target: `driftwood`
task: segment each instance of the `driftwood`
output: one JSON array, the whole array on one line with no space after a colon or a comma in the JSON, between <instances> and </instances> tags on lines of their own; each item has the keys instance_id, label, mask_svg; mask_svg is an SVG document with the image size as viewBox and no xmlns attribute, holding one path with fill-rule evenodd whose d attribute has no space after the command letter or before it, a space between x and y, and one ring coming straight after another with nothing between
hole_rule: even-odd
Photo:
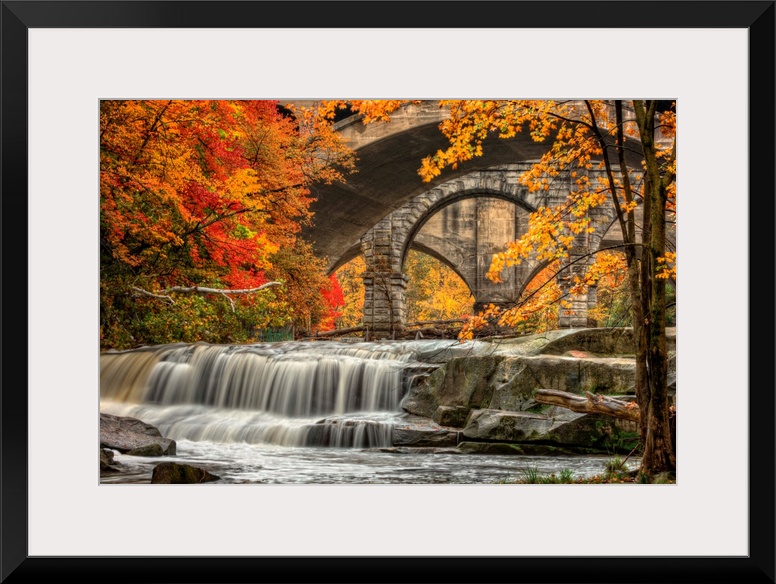
<instances>
[{"instance_id":1,"label":"driftwood","mask_svg":"<svg viewBox=\"0 0 776 584\"><path fill-rule=\"evenodd\" d=\"M601 414L630 421L639 422L640 418L640 411L638 405L634 402L627 402L608 397L587 392L583 396L557 390L545 389L537 389L533 398L539 403L560 406L576 412L586 413Z\"/></svg>"}]
</instances>

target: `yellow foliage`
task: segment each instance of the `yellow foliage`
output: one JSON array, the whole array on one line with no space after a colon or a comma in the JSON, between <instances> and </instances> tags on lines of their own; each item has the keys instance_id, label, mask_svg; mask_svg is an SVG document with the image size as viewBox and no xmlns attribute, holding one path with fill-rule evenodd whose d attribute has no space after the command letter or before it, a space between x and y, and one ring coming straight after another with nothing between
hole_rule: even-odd
<instances>
[{"instance_id":1,"label":"yellow foliage","mask_svg":"<svg viewBox=\"0 0 776 584\"><path fill-rule=\"evenodd\" d=\"M468 287L453 270L432 257L414 250L410 250L403 270L408 277L407 296L407 318L409 322L417 321L453 319L471 315L474 299Z\"/></svg>"},{"instance_id":2,"label":"yellow foliage","mask_svg":"<svg viewBox=\"0 0 776 584\"><path fill-rule=\"evenodd\" d=\"M526 232L494 257L486 276L497 283L503 270L527 260L549 264L567 259L573 246L587 246L596 232L609 227L611 216L596 222L601 213L596 210L610 201L616 202L622 223L635 221L634 212L644 197L645 181L640 179L646 171L654 172L654 165L649 169L645 163L632 171L618 159L617 149L622 147L625 151L642 148L641 139L645 102L634 100L617 103L611 100L441 100L438 105L448 111L439 127L449 142L448 147L422 159L418 173L426 183L441 176L442 171L482 155L484 141L489 137L513 138L519 133L527 133L533 141L549 143L545 154L520 175L519 182L530 194L556 193L559 177L570 177L571 191L566 199L558 204L542 205L530 215ZM655 148L655 155L666 197L665 205L669 221L676 222L676 158L675 153L676 117L675 107L657 115L658 142ZM508 326L525 326L532 307L538 310L538 299L557 305L561 301L550 292L552 285L549 279L542 291L520 301L521 308L496 315L494 311L472 318L462 334L462 339L473 333L484 319L499 319ZM348 102L354 110L363 114L365 121L384 121L398 108L408 104L408 100L368 100ZM572 293L582 293L606 275L606 269L615 269L612 259L601 254L585 277L572 283ZM655 276L661 278L675 277L675 254L666 254L656 267ZM631 226L626 235L626 239L639 232L638 226ZM636 240L625 242L636 246Z\"/></svg>"},{"instance_id":3,"label":"yellow foliage","mask_svg":"<svg viewBox=\"0 0 776 584\"><path fill-rule=\"evenodd\" d=\"M663 279L676 279L676 252L666 252L666 254L657 258L658 265L657 270L656 277Z\"/></svg>"}]
</instances>

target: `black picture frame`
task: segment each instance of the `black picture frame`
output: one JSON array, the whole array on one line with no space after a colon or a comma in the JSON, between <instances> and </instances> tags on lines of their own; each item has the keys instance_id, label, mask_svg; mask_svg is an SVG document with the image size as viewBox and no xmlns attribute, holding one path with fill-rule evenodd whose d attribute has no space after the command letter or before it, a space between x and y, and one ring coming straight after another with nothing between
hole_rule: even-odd
<instances>
[{"instance_id":1,"label":"black picture frame","mask_svg":"<svg viewBox=\"0 0 776 584\"><path fill-rule=\"evenodd\" d=\"M406 11L392 10L397 2L113 1L13 1L2 1L2 269L5 279L3 314L2 428L2 549L0 579L4 582L55 582L73 578L78 582L188 582L533 582L552 583L667 582L738 583L774 582L774 231L774 1L495 1L443 3L423 0L408 5L414 19L408 24ZM635 554L629 557L392 557L333 557L28 557L27 545L28 402L26 393L28 352L27 301L28 176L27 143L27 30L36 27L85 28L232 27L280 25L291 7L293 28L317 27L501 27L510 20L524 27L580 28L585 27L747 28L749 32L749 109L758 115L749 119L749 188L752 195L749 219L749 370L750 390L757 390L756 400L750 398L749 555L745 557L651 557ZM631 513L632 528L637 531L640 521L652 520ZM379 21L367 17L373 11L381 15Z\"/></svg>"}]
</instances>

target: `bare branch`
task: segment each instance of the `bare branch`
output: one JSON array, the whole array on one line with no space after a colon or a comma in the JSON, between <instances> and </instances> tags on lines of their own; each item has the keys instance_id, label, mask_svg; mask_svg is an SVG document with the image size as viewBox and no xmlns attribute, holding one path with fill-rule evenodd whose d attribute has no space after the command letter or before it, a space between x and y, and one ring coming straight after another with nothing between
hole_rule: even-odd
<instances>
[{"instance_id":1,"label":"bare branch","mask_svg":"<svg viewBox=\"0 0 776 584\"><path fill-rule=\"evenodd\" d=\"M135 286L132 286L132 290L139 294L140 294L155 298L167 300L171 304L175 304L174 300L168 295L156 294L145 290Z\"/></svg>"},{"instance_id":2,"label":"bare branch","mask_svg":"<svg viewBox=\"0 0 776 584\"><path fill-rule=\"evenodd\" d=\"M282 285L282 282L272 281L264 284L258 287L247 289L220 289L194 286L190 287L174 286L158 292L160 293L154 293L132 285L132 289L135 293L155 298L163 299L167 301L171 304L176 304L169 293L217 294L223 296L229 300L233 313L235 310L235 304L233 300L229 295L238 295L254 293L269 287Z\"/></svg>"},{"instance_id":3,"label":"bare branch","mask_svg":"<svg viewBox=\"0 0 776 584\"><path fill-rule=\"evenodd\" d=\"M249 294L269 287L282 285L282 282L272 281L273 282L268 282L258 287L247 289L220 289L196 286L188 287L183 287L179 286L171 287L161 291L163 293L179 292L180 293L197 293L206 294L210 293L215 294Z\"/></svg>"}]
</instances>

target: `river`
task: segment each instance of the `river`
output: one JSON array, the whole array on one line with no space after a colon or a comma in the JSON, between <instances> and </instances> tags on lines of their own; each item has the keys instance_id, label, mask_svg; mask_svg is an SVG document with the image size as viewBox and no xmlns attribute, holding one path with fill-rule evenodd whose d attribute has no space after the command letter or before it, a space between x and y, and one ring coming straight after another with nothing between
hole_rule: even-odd
<instances>
[{"instance_id":1,"label":"river","mask_svg":"<svg viewBox=\"0 0 776 584\"><path fill-rule=\"evenodd\" d=\"M519 480L526 472L559 473L566 468L577 478L601 474L610 456L540 456L469 454L449 448L411 448L392 445L392 430L408 422L400 404L414 380L431 362L443 360L442 351L484 351L486 346L397 341L380 343L294 342L239 345L175 344L101 355L100 412L133 417L158 427L162 434L177 441L177 453L164 459L201 467L221 478L213 484L236 483L275 484L480 484ZM100 477L101 484L150 483L152 469L162 459L115 454L115 460L122 464L122 473ZM631 458L627 463L635 469L640 461Z\"/></svg>"}]
</instances>

